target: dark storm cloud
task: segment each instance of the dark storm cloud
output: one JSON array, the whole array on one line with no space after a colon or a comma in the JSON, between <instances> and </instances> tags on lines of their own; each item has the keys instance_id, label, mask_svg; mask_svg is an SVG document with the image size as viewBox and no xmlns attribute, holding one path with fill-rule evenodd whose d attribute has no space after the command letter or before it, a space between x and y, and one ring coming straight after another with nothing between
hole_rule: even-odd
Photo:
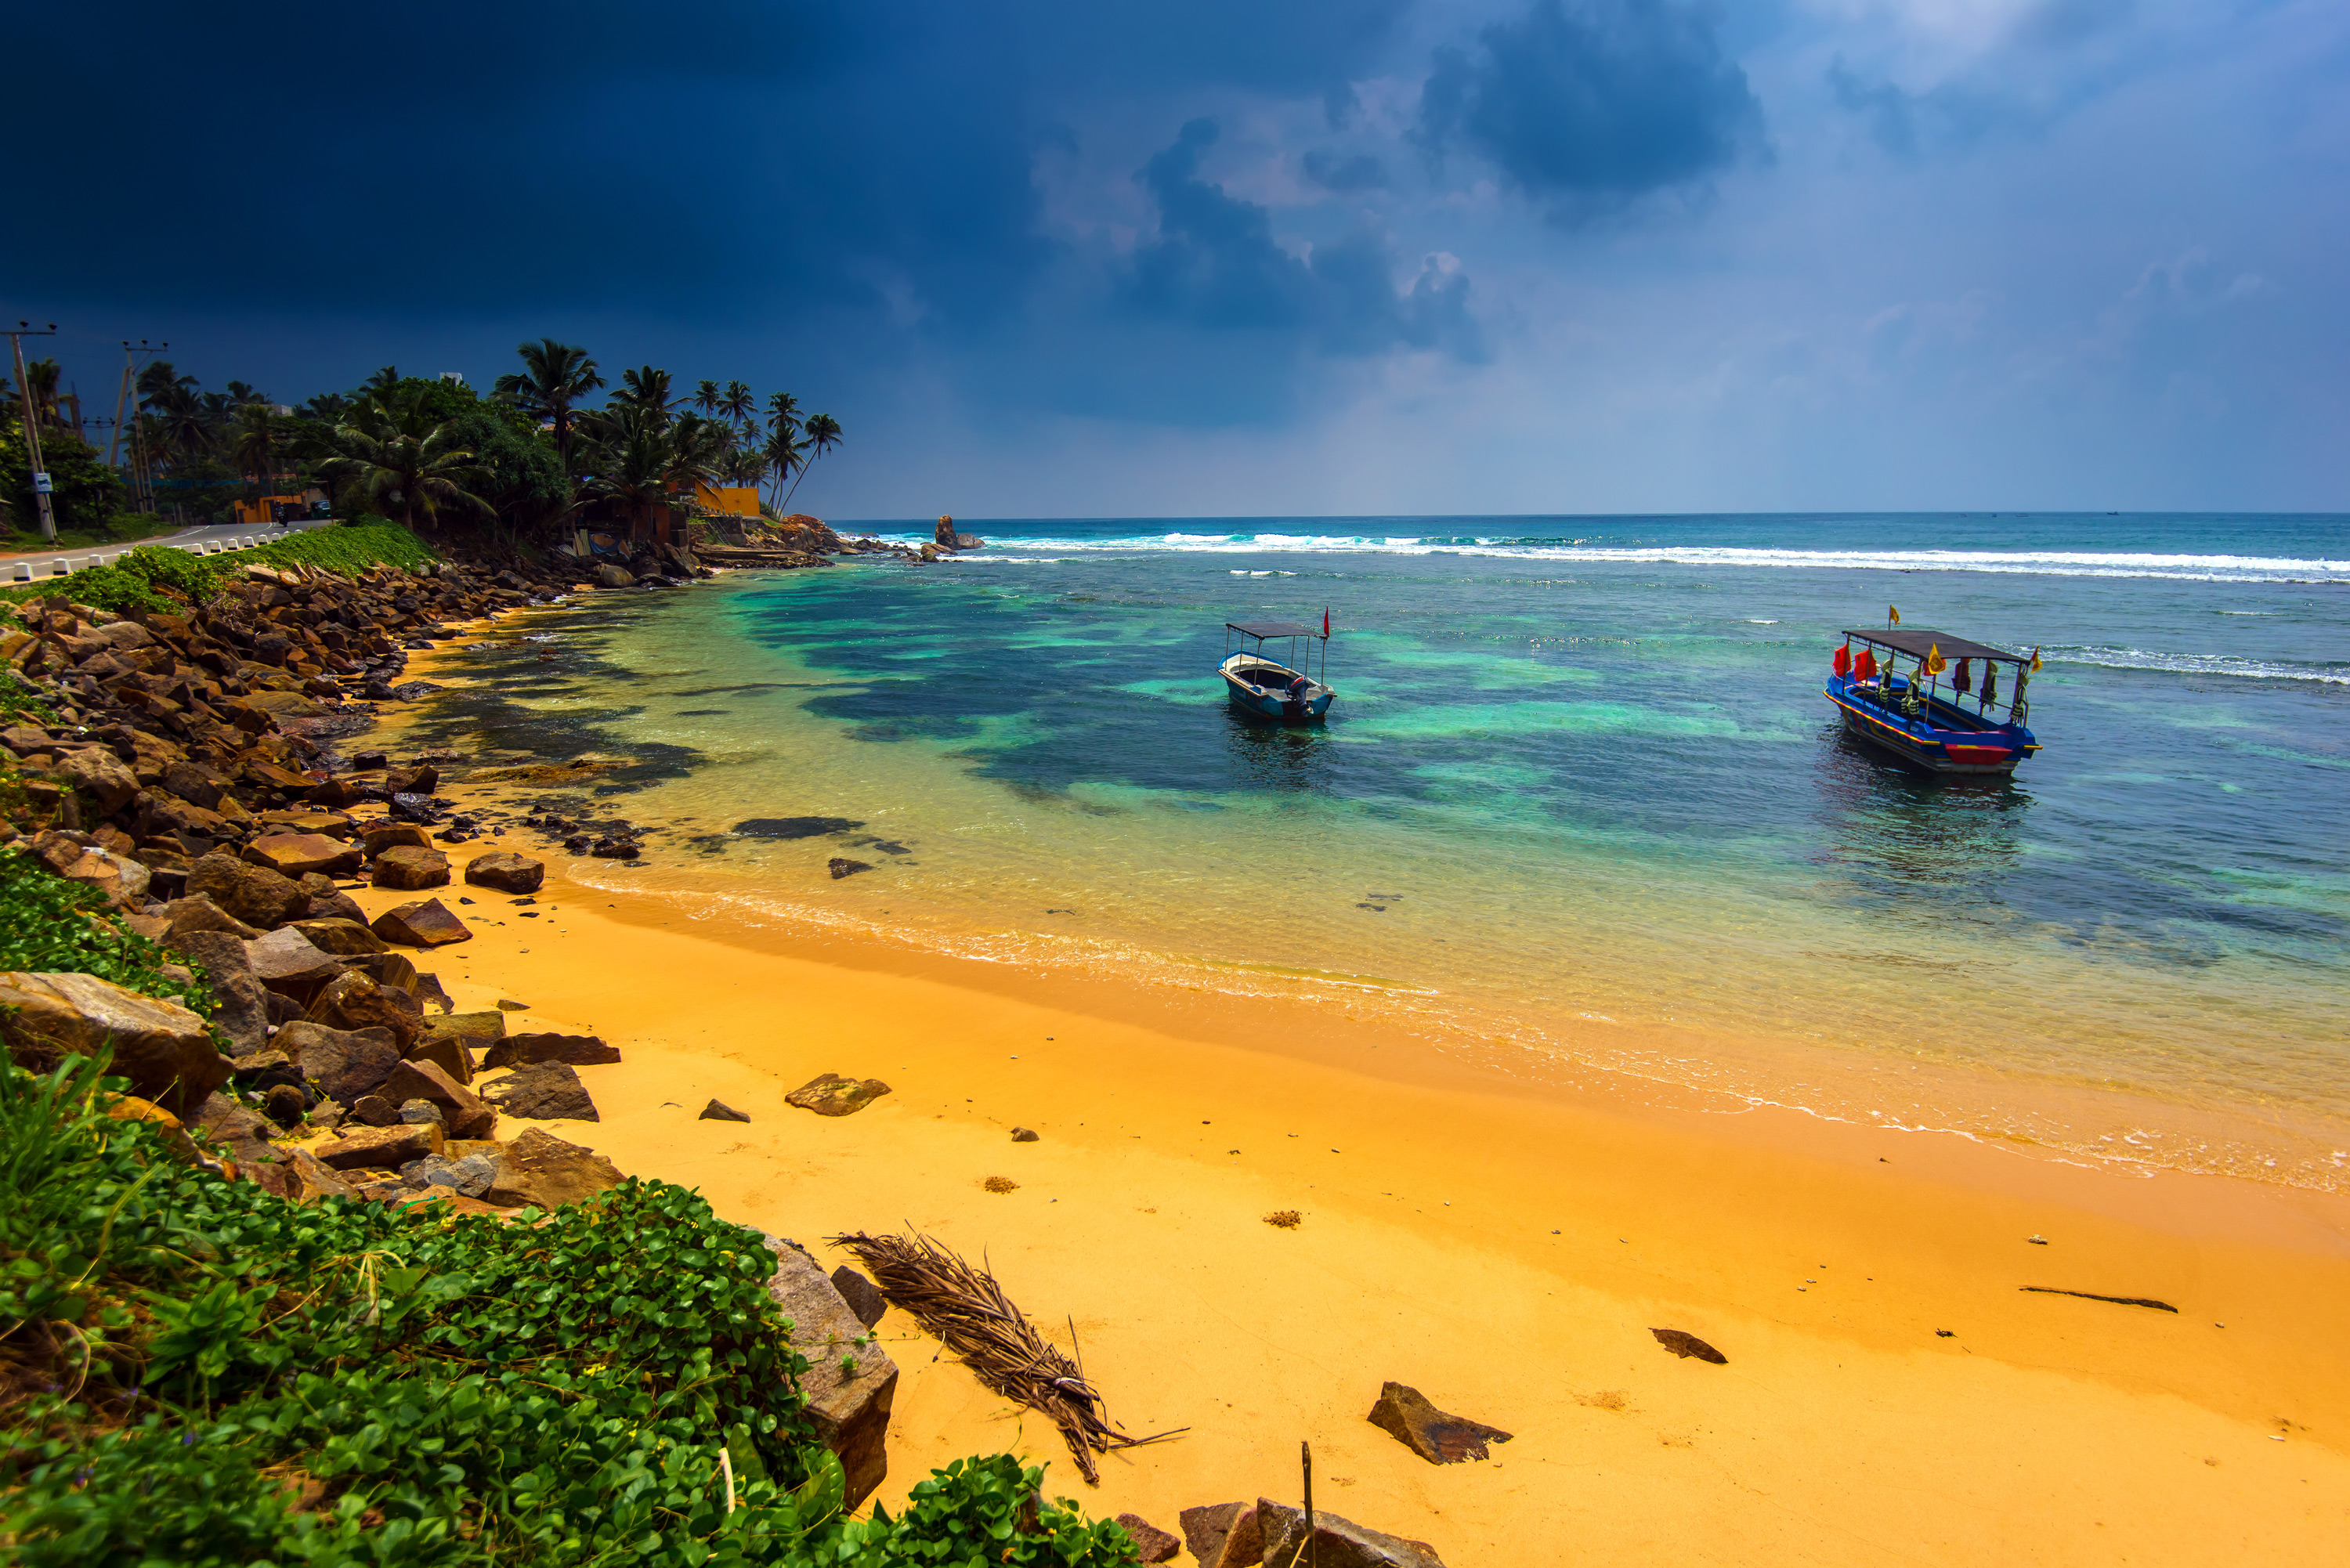
<instances>
[{"instance_id":1,"label":"dark storm cloud","mask_svg":"<svg viewBox=\"0 0 2350 1568\"><path fill-rule=\"evenodd\" d=\"M1522 17L1484 28L1473 51L1440 48L1424 88L1416 138L1432 152L1470 151L1492 161L1513 185L1566 214L1615 204L1659 190L1700 181L1728 166L1759 141L1762 113L1742 70L1723 54L1711 7L1652 0L1534 0Z\"/></svg>"},{"instance_id":2,"label":"dark storm cloud","mask_svg":"<svg viewBox=\"0 0 2350 1568\"><path fill-rule=\"evenodd\" d=\"M468 4L422 0L392 12L262 0L233 9L134 1L109 11L103 26L70 8L15 6L0 23L0 57L39 66L12 75L16 123L47 128L37 174L0 208L0 281L19 297L400 313L640 306L656 315L707 320L910 298L933 325L976 323L1008 309L1052 254L1038 231L1031 152L1065 130L1047 99L1071 94L1226 83L1318 95L1381 42L1402 3L1319 0L1274 8L1215 0L1104 7L1058 0L981 10L947 0L881 0L860 5L777 0Z\"/></svg>"},{"instance_id":3,"label":"dark storm cloud","mask_svg":"<svg viewBox=\"0 0 2350 1568\"><path fill-rule=\"evenodd\" d=\"M1202 119L1185 124L1173 144L1153 156L1138 176L1160 211L1157 237L1137 248L1121 289L1122 303L1137 317L1223 332L1249 331L1295 338L1326 354L1374 354L1398 346L1436 349L1470 360L1482 357L1482 339L1469 310L1467 276L1430 260L1408 292L1399 296L1393 285L1394 258L1384 238L1360 234L1315 245L1303 259L1275 243L1269 211L1198 176L1200 157L1219 137L1215 122Z\"/></svg>"}]
</instances>

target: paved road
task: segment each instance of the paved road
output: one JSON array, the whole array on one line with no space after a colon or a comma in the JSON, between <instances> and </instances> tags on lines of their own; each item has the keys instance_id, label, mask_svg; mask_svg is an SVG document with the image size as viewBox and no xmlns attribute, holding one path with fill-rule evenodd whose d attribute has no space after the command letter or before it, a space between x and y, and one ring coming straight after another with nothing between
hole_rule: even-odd
<instances>
[{"instance_id":1,"label":"paved road","mask_svg":"<svg viewBox=\"0 0 2350 1568\"><path fill-rule=\"evenodd\" d=\"M283 538L288 534L332 525L329 522L314 520L294 524L287 530L273 526L199 526L130 545L109 545L96 549L85 546L33 551L0 556L0 581L24 582L61 575L57 563L64 562L68 572L114 561L129 549L143 545L165 545L207 554L241 550Z\"/></svg>"}]
</instances>

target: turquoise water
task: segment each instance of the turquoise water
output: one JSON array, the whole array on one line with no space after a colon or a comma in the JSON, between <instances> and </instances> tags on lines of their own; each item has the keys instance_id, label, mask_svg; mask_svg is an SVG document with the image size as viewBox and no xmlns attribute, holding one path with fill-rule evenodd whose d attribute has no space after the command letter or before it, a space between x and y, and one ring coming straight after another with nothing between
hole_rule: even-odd
<instances>
[{"instance_id":1,"label":"turquoise water","mask_svg":"<svg viewBox=\"0 0 2350 1568\"><path fill-rule=\"evenodd\" d=\"M2026 1139L2053 1148L2332 1187L2350 1162L2350 521L2336 516L1872 516L994 522L986 551L931 568L876 561L598 600L528 649L482 649L490 688L452 700L434 722L481 754L603 752L623 760L594 809L675 826L641 870L597 869L606 878L993 959L1386 1010L1446 1048L1534 1078L1584 1063L1843 1116ZM1905 622L2044 654L2031 720L2046 749L2009 784L1924 782L1843 735L1819 690L1841 628L1880 624L1892 603ZM1319 620L1327 606L1332 717L1315 730L1263 729L1228 713L1215 675L1227 618ZM834 856L875 867L835 881Z\"/></svg>"}]
</instances>

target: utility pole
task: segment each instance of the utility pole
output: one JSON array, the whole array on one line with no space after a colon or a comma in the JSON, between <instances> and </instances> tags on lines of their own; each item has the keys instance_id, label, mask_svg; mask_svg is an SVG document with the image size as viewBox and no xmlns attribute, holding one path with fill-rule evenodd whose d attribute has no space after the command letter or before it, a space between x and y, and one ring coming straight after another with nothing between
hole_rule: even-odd
<instances>
[{"instance_id":1,"label":"utility pole","mask_svg":"<svg viewBox=\"0 0 2350 1568\"><path fill-rule=\"evenodd\" d=\"M23 336L56 336L57 327L52 322L45 331L30 330L28 322L20 320L19 328L6 333L11 339L20 413L43 539L52 543L57 535L50 493L50 477L45 468L33 411L21 343Z\"/></svg>"},{"instance_id":2,"label":"utility pole","mask_svg":"<svg viewBox=\"0 0 2350 1568\"><path fill-rule=\"evenodd\" d=\"M134 509L152 515L154 512L151 481L149 472L145 444L137 419L137 406L132 400L136 367L136 356L152 357L169 349L168 340L151 348L146 339L141 339L136 351L128 340L121 340L126 358L116 418L116 435L109 440L108 463L113 467L127 405L132 421L130 451L131 485Z\"/></svg>"}]
</instances>

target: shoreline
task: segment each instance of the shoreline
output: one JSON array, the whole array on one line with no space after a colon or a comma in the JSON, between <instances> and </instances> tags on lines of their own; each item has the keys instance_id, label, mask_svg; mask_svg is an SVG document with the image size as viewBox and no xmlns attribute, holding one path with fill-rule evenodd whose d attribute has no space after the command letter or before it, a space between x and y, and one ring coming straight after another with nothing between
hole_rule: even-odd
<instances>
[{"instance_id":1,"label":"shoreline","mask_svg":"<svg viewBox=\"0 0 2350 1568\"><path fill-rule=\"evenodd\" d=\"M582 1071L605 1120L550 1126L631 1171L700 1188L725 1217L801 1240L834 1264L825 1235L910 1224L991 1264L1014 1300L1064 1349L1070 1331L1123 1426L1190 1435L1106 1461L1099 1490L1081 1488L1050 1425L1004 1409L894 1312L879 1331L901 1369L885 1505L946 1457L1009 1446L1099 1516L1128 1508L1166 1527L1180 1508L1295 1490L1295 1441L1313 1440L1332 1511L1434 1544L1454 1563L1545 1561L1556 1533L1655 1559L1872 1560L1895 1551L2060 1560L2168 1560L2313 1548L2350 1524L2350 1361L2334 1331L2350 1283L2350 1201L2229 1178L2101 1172L1966 1140L1614 1092L1604 1080L1542 1087L1503 1079L1365 1020L1300 1006L1114 985L774 928L573 880L558 851L532 922L504 914L503 895L458 886L475 940L433 957L460 1009L521 1000L536 1026L589 1028L622 1048L621 1064ZM1363 1418L1386 1378L1518 1436L1487 1464L1430 1468ZM785 1107L782 1095L824 1070L884 1078L893 1094L837 1122ZM1728 1366L1674 1359L1648 1337L1678 1326L1721 1346ZM2024 1291L2032 1285L2170 1301L2177 1314ZM693 1120L710 1096L750 1112L751 1125ZM452 857L534 844L484 833ZM1260 1217L1288 1207L1306 1217L1284 1232ZM360 891L369 915L408 896Z\"/></svg>"}]
</instances>

